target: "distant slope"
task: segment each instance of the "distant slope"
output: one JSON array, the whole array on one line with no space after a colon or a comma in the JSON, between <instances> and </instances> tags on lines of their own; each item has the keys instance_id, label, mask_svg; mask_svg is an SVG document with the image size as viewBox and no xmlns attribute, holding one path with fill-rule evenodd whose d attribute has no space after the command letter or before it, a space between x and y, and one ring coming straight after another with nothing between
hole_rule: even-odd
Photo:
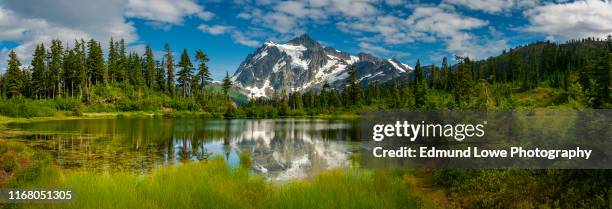
<instances>
[{"instance_id":1,"label":"distant slope","mask_svg":"<svg viewBox=\"0 0 612 209\"><path fill-rule=\"evenodd\" d=\"M238 89L234 87L234 88L231 89L229 94L230 98L231 99L238 104L247 104L249 100L249 97L248 97ZM222 93L223 91L221 84L217 82L212 82L206 86L206 90L215 93Z\"/></svg>"},{"instance_id":2,"label":"distant slope","mask_svg":"<svg viewBox=\"0 0 612 209\"><path fill-rule=\"evenodd\" d=\"M343 88L345 81L348 77L347 68L351 65L355 65L359 76L358 80L363 83L372 82L387 82L393 77L400 77L408 74L413 68L394 59L382 59L366 53L361 53L356 56L322 45L307 35L302 35L284 44L268 42L246 57L232 77L233 82L243 92L251 97L270 97L274 91L284 90L288 92L303 91L320 88L326 82L336 88Z\"/></svg>"}]
</instances>

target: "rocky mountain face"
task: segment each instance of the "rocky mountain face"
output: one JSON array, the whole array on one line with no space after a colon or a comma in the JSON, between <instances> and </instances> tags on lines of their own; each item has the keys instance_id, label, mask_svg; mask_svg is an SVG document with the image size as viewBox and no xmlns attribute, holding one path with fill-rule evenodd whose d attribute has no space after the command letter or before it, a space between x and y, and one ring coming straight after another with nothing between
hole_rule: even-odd
<instances>
[{"instance_id":1,"label":"rocky mountain face","mask_svg":"<svg viewBox=\"0 0 612 209\"><path fill-rule=\"evenodd\" d=\"M360 53L356 56L322 45L307 35L303 35L283 44L268 42L246 57L232 77L234 84L249 97L270 97L275 90L289 92L315 90L320 89L325 82L329 83L332 87L342 89L348 77L347 69L351 65L355 65L358 73L358 80L363 84L374 82L384 83L390 81L393 77L400 78L412 71L411 67L394 59L382 59L366 53Z\"/></svg>"}]
</instances>

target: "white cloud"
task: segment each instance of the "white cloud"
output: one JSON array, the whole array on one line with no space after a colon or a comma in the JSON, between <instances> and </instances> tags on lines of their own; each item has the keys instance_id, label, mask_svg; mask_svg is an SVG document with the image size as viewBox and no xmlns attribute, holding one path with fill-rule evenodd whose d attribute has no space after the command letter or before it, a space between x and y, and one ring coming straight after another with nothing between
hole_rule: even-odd
<instances>
[{"instance_id":1,"label":"white cloud","mask_svg":"<svg viewBox=\"0 0 612 209\"><path fill-rule=\"evenodd\" d=\"M539 1L537 0L444 0L442 4L448 4L455 5L467 8L473 10L478 10L483 11L487 13L498 13L510 11L510 10L520 8L524 8L537 5Z\"/></svg>"},{"instance_id":2,"label":"white cloud","mask_svg":"<svg viewBox=\"0 0 612 209\"><path fill-rule=\"evenodd\" d=\"M417 39L422 39L428 37L445 41L447 49L451 53L462 56L468 56L474 58L482 58L494 53L498 53L507 46L507 42L500 38L491 39L483 35L476 35L468 31L489 25L487 21L461 15L455 12L451 12L438 7L421 7L415 9L412 15L407 19L407 23L413 32ZM495 37L499 34L494 34L495 30L488 29Z\"/></svg>"},{"instance_id":3,"label":"white cloud","mask_svg":"<svg viewBox=\"0 0 612 209\"><path fill-rule=\"evenodd\" d=\"M192 0L128 0L127 7L125 13L128 17L132 17L144 19L164 24L172 24L179 25L183 23L185 17L195 16L204 20L210 20L215 15L212 13L204 10L204 8Z\"/></svg>"},{"instance_id":4,"label":"white cloud","mask_svg":"<svg viewBox=\"0 0 612 209\"><path fill-rule=\"evenodd\" d=\"M260 44L260 42L253 39L249 37L243 33L239 31L234 31L236 32L232 33L232 38L238 43L242 45L253 47L259 46Z\"/></svg>"},{"instance_id":5,"label":"white cloud","mask_svg":"<svg viewBox=\"0 0 612 209\"><path fill-rule=\"evenodd\" d=\"M507 45L506 41L502 39L494 28L489 28L491 38L484 35L475 35L471 30L478 29L489 25L488 21L462 15L453 10L444 7L432 6L415 7L412 14L406 18L389 15L382 15L368 19L359 19L336 24L342 31L355 33L355 31L369 34L374 34L365 39L360 40L370 43L381 43L392 45L397 45L416 42L416 41L432 43L438 41L443 41L448 51L457 55L468 56L475 58L483 58L493 53L498 53ZM391 52L383 50L383 46L370 44L366 46L363 42L359 45L362 49L380 54L391 54Z\"/></svg>"},{"instance_id":6,"label":"white cloud","mask_svg":"<svg viewBox=\"0 0 612 209\"><path fill-rule=\"evenodd\" d=\"M464 16L454 13L449 12L437 7L423 7L415 9L412 15L407 19L407 23L419 33L430 33L440 37L448 37L453 36L462 31L469 30L486 26L488 22L476 18Z\"/></svg>"},{"instance_id":7,"label":"white cloud","mask_svg":"<svg viewBox=\"0 0 612 209\"><path fill-rule=\"evenodd\" d=\"M401 54L388 49L399 45L418 41L431 43L442 40L449 52L461 55L481 58L495 52L501 47L507 47L507 43L495 31L490 29L491 36L477 35L472 31L489 25L488 21L460 14L452 4L467 3L467 1L457 0L448 0L452 3L443 3L438 5L426 4L410 4L403 0L359 0L355 1L337 0L299 0L276 2L267 1L250 5L246 2L240 2L245 9L236 17L252 22L251 24L274 32L275 36L288 37L303 33L310 27L314 27L318 24L326 24L335 22L335 26L343 32L356 36L359 41L359 47L366 51L384 55ZM523 6L530 2L536 2L537 0L514 1L510 0L507 4L496 2L499 0L476 0L474 8L480 3L487 3L495 8L488 8L494 12L507 10L506 8ZM404 10L408 7L412 10L413 14L383 12L379 7L384 4ZM482 49L480 53L477 49Z\"/></svg>"},{"instance_id":8,"label":"white cloud","mask_svg":"<svg viewBox=\"0 0 612 209\"><path fill-rule=\"evenodd\" d=\"M36 44L43 43L48 46L51 39L58 39L71 46L75 39L86 39L93 38L102 42L104 47L112 36L115 40L124 39L130 49L139 50L143 47L138 42L138 36L133 23L129 22L126 17L138 18L151 21L147 24L157 27L168 28L173 25L181 25L186 17L193 17L205 20L213 18L214 14L205 10L203 6L197 4L195 0L102 0L56 0L50 1L28 0L21 0L17 1L0 1L0 40L16 42L17 46L11 49L7 48L0 49L0 66L6 66L6 56L10 50L15 50L23 64L29 64L31 55ZM221 27L209 28L211 33L220 33Z\"/></svg>"},{"instance_id":9,"label":"white cloud","mask_svg":"<svg viewBox=\"0 0 612 209\"><path fill-rule=\"evenodd\" d=\"M236 28L232 26L224 25L208 25L202 24L198 26L198 29L206 33L208 33L212 35L220 35L229 33L234 41L235 42L242 45L253 47L259 46L261 44L260 43L249 36L244 34L243 32L236 30ZM256 34L250 34L253 35L258 35Z\"/></svg>"},{"instance_id":10,"label":"white cloud","mask_svg":"<svg viewBox=\"0 0 612 209\"><path fill-rule=\"evenodd\" d=\"M198 26L198 29L204 32L214 35L219 35L224 34L231 31L233 28L232 26L220 25L208 25L202 24Z\"/></svg>"},{"instance_id":11,"label":"white cloud","mask_svg":"<svg viewBox=\"0 0 612 209\"><path fill-rule=\"evenodd\" d=\"M380 56L390 57L399 58L405 57L409 55L411 53L394 50L388 49L382 46L378 45L374 43L364 42L360 42L358 46L359 46L361 51Z\"/></svg>"},{"instance_id":12,"label":"white cloud","mask_svg":"<svg viewBox=\"0 0 612 209\"><path fill-rule=\"evenodd\" d=\"M385 0L385 3L391 6L397 6L407 3L403 0Z\"/></svg>"},{"instance_id":13,"label":"white cloud","mask_svg":"<svg viewBox=\"0 0 612 209\"><path fill-rule=\"evenodd\" d=\"M115 0L101 1L91 0L71 1L67 0L45 1L21 0L19 1L4 1L0 3L0 40L6 40L16 42L17 46L13 48L24 65L28 65L33 50L38 43L44 43L48 46L51 39L58 39L71 46L75 39L86 39L93 38L105 42L111 37L118 39L124 38L128 44L138 39L135 27L123 17L123 9L126 2L122 0ZM0 66L5 66L7 54L11 49L3 47L0 51Z\"/></svg>"},{"instance_id":14,"label":"white cloud","mask_svg":"<svg viewBox=\"0 0 612 209\"><path fill-rule=\"evenodd\" d=\"M588 0L568 3L554 4L550 4L539 6L524 12L530 23L524 29L524 31L538 33L546 35L550 39L554 40L558 39L565 40L574 38L595 37L604 37L612 33L612 1Z\"/></svg>"},{"instance_id":15,"label":"white cloud","mask_svg":"<svg viewBox=\"0 0 612 209\"><path fill-rule=\"evenodd\" d=\"M255 7L245 6L243 11L236 17L247 20L250 20L252 24L260 26L276 32L284 36L291 36L303 33L306 27L322 23L326 23L333 18L348 19L359 19L372 17L381 13L375 5L381 2L380 0L356 0L352 1L340 0L302 0L298 1L256 1L256 4L263 5L268 9L264 11ZM240 2L240 4L246 4L246 2ZM398 1L392 0L391 3Z\"/></svg>"},{"instance_id":16,"label":"white cloud","mask_svg":"<svg viewBox=\"0 0 612 209\"><path fill-rule=\"evenodd\" d=\"M363 50L370 53L375 54L383 54L387 55L391 53L391 51L380 46L365 42L361 42L360 44L359 42L359 47Z\"/></svg>"},{"instance_id":17,"label":"white cloud","mask_svg":"<svg viewBox=\"0 0 612 209\"><path fill-rule=\"evenodd\" d=\"M482 59L486 57L491 55L500 53L504 49L508 48L508 42L504 39L494 39L488 38L484 36L476 36L466 33L460 33L455 36L450 37L446 41L448 51L455 55L466 56L471 58Z\"/></svg>"},{"instance_id":18,"label":"white cloud","mask_svg":"<svg viewBox=\"0 0 612 209\"><path fill-rule=\"evenodd\" d=\"M285 13L299 18L303 18L308 17L312 19L325 19L327 14L325 14L324 11L319 8L317 8L309 7L307 3L306 2L292 1L287 1L285 2L280 2L276 5L275 10L279 12Z\"/></svg>"}]
</instances>

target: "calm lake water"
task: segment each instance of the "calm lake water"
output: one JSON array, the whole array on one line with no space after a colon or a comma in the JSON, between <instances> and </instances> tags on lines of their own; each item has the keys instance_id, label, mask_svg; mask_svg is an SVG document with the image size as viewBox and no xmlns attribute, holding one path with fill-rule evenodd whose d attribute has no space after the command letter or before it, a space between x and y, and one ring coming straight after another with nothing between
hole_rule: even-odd
<instances>
[{"instance_id":1,"label":"calm lake water","mask_svg":"<svg viewBox=\"0 0 612 209\"><path fill-rule=\"evenodd\" d=\"M8 124L9 129L21 130L27 133L14 137L38 151L50 153L57 165L65 169L77 169L93 171L127 171L145 173L157 167L191 161L205 160L215 156L225 158L229 165L234 167L240 164L239 154L246 151L251 154L254 173L263 174L267 179L280 181L308 177L317 172L334 168L351 166L351 154L358 149L358 142L352 141L359 132L355 121L309 119L255 119L231 120L144 118L120 118L118 119L87 119L16 124Z\"/></svg>"}]
</instances>

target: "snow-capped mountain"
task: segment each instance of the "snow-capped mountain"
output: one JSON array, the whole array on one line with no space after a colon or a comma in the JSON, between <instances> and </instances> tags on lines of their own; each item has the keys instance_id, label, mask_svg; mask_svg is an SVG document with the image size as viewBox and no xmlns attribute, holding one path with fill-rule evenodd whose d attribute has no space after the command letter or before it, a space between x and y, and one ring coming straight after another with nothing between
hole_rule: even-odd
<instances>
[{"instance_id":1,"label":"snow-capped mountain","mask_svg":"<svg viewBox=\"0 0 612 209\"><path fill-rule=\"evenodd\" d=\"M288 92L301 91L321 88L326 81L333 87L342 89L348 77L347 67L354 64L357 68L358 80L363 83L376 82L383 83L389 81L393 77L399 78L408 74L413 68L394 59L382 59L366 53L360 53L356 56L325 46L313 40L307 35L303 35L283 44L267 42L244 60L232 77L233 83L247 95L251 97L264 97L271 96L275 90L284 90Z\"/></svg>"}]
</instances>

